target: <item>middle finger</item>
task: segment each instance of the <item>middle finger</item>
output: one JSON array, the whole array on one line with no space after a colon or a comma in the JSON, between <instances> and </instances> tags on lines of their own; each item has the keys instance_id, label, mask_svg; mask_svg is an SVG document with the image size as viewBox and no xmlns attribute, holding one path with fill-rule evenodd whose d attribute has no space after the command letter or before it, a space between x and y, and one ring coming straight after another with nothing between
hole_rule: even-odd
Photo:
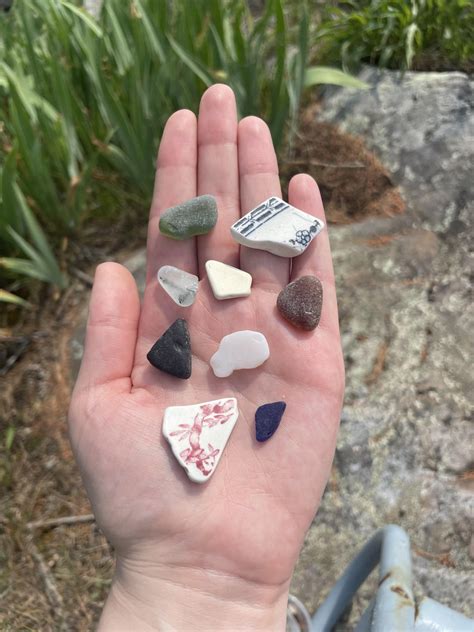
<instances>
[{"instance_id":1,"label":"middle finger","mask_svg":"<svg viewBox=\"0 0 474 632\"><path fill-rule=\"evenodd\" d=\"M208 89L201 99L198 122L198 179L197 183L198 195L210 194L216 197L218 209L218 221L214 229L208 234L198 238L198 258L200 277L205 274L205 264L208 259L215 259L234 266L239 266L239 245L231 238L230 227L239 217L239 188L237 138L237 115L235 98L232 89L225 85L217 84Z\"/></svg>"}]
</instances>

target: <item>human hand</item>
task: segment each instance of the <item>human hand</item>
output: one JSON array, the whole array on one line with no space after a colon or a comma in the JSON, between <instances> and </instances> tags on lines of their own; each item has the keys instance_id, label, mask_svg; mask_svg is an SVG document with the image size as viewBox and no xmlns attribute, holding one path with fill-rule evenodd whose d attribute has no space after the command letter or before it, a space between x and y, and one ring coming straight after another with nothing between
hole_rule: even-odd
<instances>
[{"instance_id":1,"label":"human hand","mask_svg":"<svg viewBox=\"0 0 474 632\"><path fill-rule=\"evenodd\" d=\"M123 266L108 262L97 267L91 299L84 356L71 403L69 419L72 444L97 521L116 550L117 570L101 622L100 630L189 630L284 629L289 583L304 537L320 501L332 461L344 387L344 377L333 272L327 231L323 231L305 253L292 260L239 246L230 236L229 226L240 216L271 195L281 196L276 157L267 125L254 116L237 122L234 94L227 86L213 85L202 97L198 121L192 112L181 109L168 119L161 141L147 240L147 284L141 308L133 277ZM202 486L190 482L176 461L161 432L163 412L169 405L186 405L231 396L237 397L240 415L214 476ZM186 241L174 241L160 234L157 221L162 210L205 192L218 198L218 223L210 234ZM256 370L239 371L224 379L216 378L208 363L224 334L243 329L261 331L269 342L270 358ZM325 294L319 327L313 332L298 330L281 318L276 309L277 293L291 280L307 274L319 276ZM193 369L191 379L183 381L153 369L145 357L154 342L178 316L187 320L192 341ZM210 258L246 269L254 278L249 298L215 301L205 276L205 263ZM199 275L201 280L195 305L185 309L176 306L157 284L156 271L167 263ZM284 399L288 406L277 433L264 445L255 442L254 414L258 405ZM289 185L289 203L325 220L317 184L307 175L297 175Z\"/></svg>"}]
</instances>

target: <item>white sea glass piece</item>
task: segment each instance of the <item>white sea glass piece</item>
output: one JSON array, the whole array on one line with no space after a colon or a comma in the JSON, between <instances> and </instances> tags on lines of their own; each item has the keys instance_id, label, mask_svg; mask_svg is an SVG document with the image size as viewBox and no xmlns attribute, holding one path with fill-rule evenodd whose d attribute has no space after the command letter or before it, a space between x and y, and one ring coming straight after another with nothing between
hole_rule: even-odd
<instances>
[{"instance_id":1,"label":"white sea glass piece","mask_svg":"<svg viewBox=\"0 0 474 632\"><path fill-rule=\"evenodd\" d=\"M230 229L233 237L238 243L248 247L264 250L281 257L294 257L303 253L308 246L324 227L324 223L314 216L292 206L278 197L274 196L264 201L233 224Z\"/></svg>"},{"instance_id":2,"label":"white sea glass piece","mask_svg":"<svg viewBox=\"0 0 474 632\"><path fill-rule=\"evenodd\" d=\"M179 305L183 307L191 306L195 301L199 280L197 276L170 265L161 266L158 272L157 277L160 284L170 297Z\"/></svg>"},{"instance_id":3,"label":"white sea glass piece","mask_svg":"<svg viewBox=\"0 0 474 632\"><path fill-rule=\"evenodd\" d=\"M218 350L211 358L210 363L216 377L227 377L231 375L234 370L243 369L251 369L259 366L268 359L270 353L268 344L264 335L259 332L247 330L241 330L222 337Z\"/></svg>"},{"instance_id":4,"label":"white sea glass piece","mask_svg":"<svg viewBox=\"0 0 474 632\"><path fill-rule=\"evenodd\" d=\"M209 480L216 468L222 456L225 447L237 420L239 413L236 398L224 398L198 404L183 406L173 406L165 409L162 431L164 436L171 446L172 451L178 462L185 470L190 480L197 483L203 483Z\"/></svg>"},{"instance_id":5,"label":"white sea glass piece","mask_svg":"<svg viewBox=\"0 0 474 632\"><path fill-rule=\"evenodd\" d=\"M249 273L224 263L214 260L208 260L205 265L209 282L215 298L219 300L249 296L251 291L252 277Z\"/></svg>"}]
</instances>

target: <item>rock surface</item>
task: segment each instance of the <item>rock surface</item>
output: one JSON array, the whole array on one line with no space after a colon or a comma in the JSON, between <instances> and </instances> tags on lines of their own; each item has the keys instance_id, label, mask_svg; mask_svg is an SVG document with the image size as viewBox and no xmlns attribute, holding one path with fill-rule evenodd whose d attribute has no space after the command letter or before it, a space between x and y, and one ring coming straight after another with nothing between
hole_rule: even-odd
<instances>
[{"instance_id":1,"label":"rock surface","mask_svg":"<svg viewBox=\"0 0 474 632\"><path fill-rule=\"evenodd\" d=\"M407 202L407 213L391 218L371 218L361 223L330 228L347 376L346 396L333 471L320 509L308 534L291 589L313 612L347 564L377 528L393 521L407 530L412 542L414 586L416 595L425 594L446 605L474 618L473 565L470 553L474 509L472 395L472 332L474 328L470 291L474 185L472 174L474 123L472 113L472 80L460 73L407 73L402 77L396 72L365 70L361 77L372 85L369 91L338 90L327 95L321 111L326 120L339 123L344 130L361 135L393 174ZM378 581L374 578L355 600L351 621L355 620Z\"/></svg>"},{"instance_id":2,"label":"rock surface","mask_svg":"<svg viewBox=\"0 0 474 632\"><path fill-rule=\"evenodd\" d=\"M242 217L231 226L232 237L239 243L250 248L261 249L282 257L294 257L303 253L312 241L324 227L323 222L305 212L290 205L274 195L261 203Z\"/></svg>"},{"instance_id":3,"label":"rock surface","mask_svg":"<svg viewBox=\"0 0 474 632\"><path fill-rule=\"evenodd\" d=\"M162 213L159 222L159 226L161 233L173 239L180 240L188 239L194 236L203 235L211 231L214 227L217 221L217 208L216 199L210 195L202 195L186 201L174 207L169 208Z\"/></svg>"},{"instance_id":4,"label":"rock surface","mask_svg":"<svg viewBox=\"0 0 474 632\"><path fill-rule=\"evenodd\" d=\"M323 290L321 282L316 276L304 276L288 284L279 294L277 300L277 307L282 316L296 327L308 330L314 330L318 325L320 320L323 298Z\"/></svg>"},{"instance_id":5,"label":"rock surface","mask_svg":"<svg viewBox=\"0 0 474 632\"><path fill-rule=\"evenodd\" d=\"M187 323L184 319L177 319L164 333L156 342L147 354L148 361L156 368L180 379L187 379L191 376L192 366L192 359L190 338Z\"/></svg>"}]
</instances>

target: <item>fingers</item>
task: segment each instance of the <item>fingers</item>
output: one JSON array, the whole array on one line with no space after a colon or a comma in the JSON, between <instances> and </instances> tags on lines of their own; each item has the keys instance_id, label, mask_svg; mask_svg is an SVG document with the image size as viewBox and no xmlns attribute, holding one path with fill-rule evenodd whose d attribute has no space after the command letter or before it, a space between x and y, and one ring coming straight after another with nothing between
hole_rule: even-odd
<instances>
[{"instance_id":1,"label":"fingers","mask_svg":"<svg viewBox=\"0 0 474 632\"><path fill-rule=\"evenodd\" d=\"M254 117L247 117L240 122L238 130L238 137L241 210L243 215L272 195L281 196L281 190L278 172L277 158L274 150L270 132L267 126L261 119ZM290 267L290 259L278 257L262 250L252 249L242 246L240 253L240 267L251 274L255 284L266 284L280 288L288 283Z\"/></svg>"},{"instance_id":2,"label":"fingers","mask_svg":"<svg viewBox=\"0 0 474 632\"><path fill-rule=\"evenodd\" d=\"M234 93L228 86L217 84L208 89L201 98L198 123L198 195L209 194L216 196L218 209L218 223L211 233L198 238L198 255L200 274L204 274L205 262L209 259L215 259L235 266L239 266L239 246L230 236L230 227L239 217L240 204L239 199L238 159L237 150L237 113Z\"/></svg>"},{"instance_id":3,"label":"fingers","mask_svg":"<svg viewBox=\"0 0 474 632\"><path fill-rule=\"evenodd\" d=\"M195 114L188 110L179 110L168 119L163 132L158 154L154 193L150 213L147 242L147 283L155 279L158 268L168 263L192 273L197 273L196 241L192 239L180 241L170 239L159 232L159 216L165 210L196 195L197 145L197 126Z\"/></svg>"},{"instance_id":4,"label":"fingers","mask_svg":"<svg viewBox=\"0 0 474 632\"><path fill-rule=\"evenodd\" d=\"M326 228L319 234L302 255L295 257L292 261L292 268L291 281L306 275L315 275L320 279L323 285L323 311L321 317L322 326L331 327L338 327L337 305L333 267L327 227L327 223ZM326 223L325 215L323 205L317 184L311 176L304 174L300 174L293 177L289 184L289 204L317 217Z\"/></svg>"},{"instance_id":5,"label":"fingers","mask_svg":"<svg viewBox=\"0 0 474 632\"><path fill-rule=\"evenodd\" d=\"M292 280L304 275L315 275L334 285L334 277L327 226L315 239L303 254L293 259L292 274ZM318 186L312 177L306 174L300 174L293 177L290 182L288 191L290 204L320 219L326 224L325 214Z\"/></svg>"},{"instance_id":6,"label":"fingers","mask_svg":"<svg viewBox=\"0 0 474 632\"><path fill-rule=\"evenodd\" d=\"M123 380L124 390L130 389L131 384L130 377L133 366L140 308L138 294L135 282L130 272L123 266L112 262L99 265L96 270L90 302L84 353L76 387L80 390L114 381Z\"/></svg>"},{"instance_id":7,"label":"fingers","mask_svg":"<svg viewBox=\"0 0 474 632\"><path fill-rule=\"evenodd\" d=\"M169 324L171 313L165 315L163 305L170 311L173 307L158 286L157 271L162 265L172 265L197 275L197 262L196 239L189 239L181 241L168 238L159 232L159 216L166 209L196 196L197 148L197 122L194 114L187 110L180 110L169 118L163 132L158 155L154 194L150 214L147 242L147 280L139 324L139 337L136 352L136 363L142 363L150 346Z\"/></svg>"}]
</instances>

